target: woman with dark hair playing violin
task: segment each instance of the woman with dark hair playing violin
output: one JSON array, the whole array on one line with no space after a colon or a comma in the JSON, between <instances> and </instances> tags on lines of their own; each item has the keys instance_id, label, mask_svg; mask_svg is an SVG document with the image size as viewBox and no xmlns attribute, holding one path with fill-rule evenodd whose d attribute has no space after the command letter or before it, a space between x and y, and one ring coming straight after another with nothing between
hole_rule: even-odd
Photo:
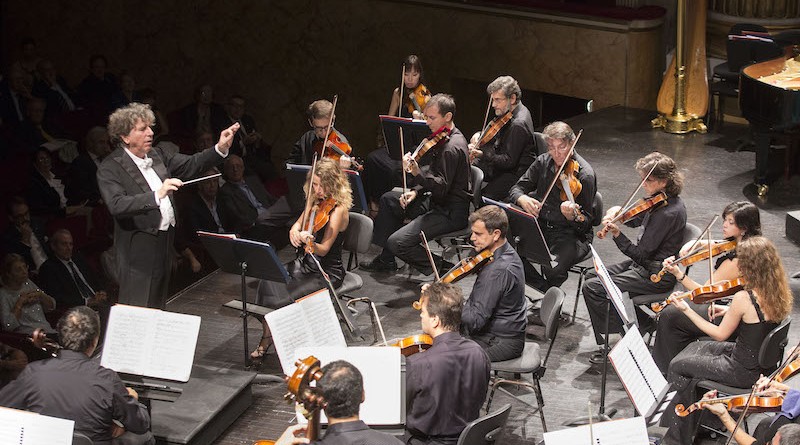
<instances>
[{"instance_id":1,"label":"woman with dark hair playing violin","mask_svg":"<svg viewBox=\"0 0 800 445\"><path fill-rule=\"evenodd\" d=\"M508 195L510 189L533 162L538 154L534 136L534 125L530 112L522 102L522 92L516 80L510 76L500 76L488 85L487 92L490 97L490 105L494 113L494 119L488 123L482 131L475 134L469 144L471 162L484 172L484 180L487 184L482 191L483 196L497 200L504 200ZM544 152L544 147L538 148Z\"/></svg>"},{"instance_id":2,"label":"woman with dark hair playing violin","mask_svg":"<svg viewBox=\"0 0 800 445\"><path fill-rule=\"evenodd\" d=\"M589 250L588 246L592 238L592 205L596 191L596 176L590 164L572 148L577 138L571 127L563 122L557 121L545 126L543 133L547 146L547 151L537 157L524 174L510 190L509 200L537 218L543 234L552 254L556 256L556 265L542 264L541 275L529 262L525 262L525 279L532 286L544 293L550 287L558 287L566 281L569 268L573 265ZM573 179L582 190L571 199L563 194L563 183L559 180L548 195L547 191L556 178L556 174L560 167L575 164Z\"/></svg>"},{"instance_id":3,"label":"woman with dark hair playing violin","mask_svg":"<svg viewBox=\"0 0 800 445\"><path fill-rule=\"evenodd\" d=\"M749 201L730 203L722 212L723 221L722 226L723 237L726 242L733 241L724 248L733 247L717 257L713 274L714 282L722 282L736 279L740 276L735 246L744 239L761 234L759 209ZM689 344L705 334L673 305L668 305L658 316L656 336L653 352L655 361L662 373L666 373L671 360ZM674 255L663 260L663 270L675 276L677 280L688 292L702 287L677 266ZM692 310L703 316L707 316L718 323L728 309L726 305L699 304L687 302ZM702 252L699 257L707 258L707 242L701 239L694 247L693 251ZM690 247L696 243L692 240L681 249L680 257L686 256ZM704 284L711 284L710 280Z\"/></svg>"},{"instance_id":4,"label":"woman with dark hair playing violin","mask_svg":"<svg viewBox=\"0 0 800 445\"><path fill-rule=\"evenodd\" d=\"M674 409L677 404L689 405L697 400L696 383L704 379L710 379L730 386L747 388L753 385L764 370L760 368L758 356L760 347L766 335L791 313L793 300L781 259L773 243L760 235L743 240L737 246L738 268L746 284L745 289L736 293L719 326L707 321L702 315L695 313L681 298L673 304L713 341L696 341L689 345L670 362L667 378L677 392L662 419L662 425L669 427L663 443L668 444L690 444L694 437L700 416L695 413L680 418ZM724 341L738 328L739 334L735 343Z\"/></svg>"},{"instance_id":5,"label":"woman with dark hair playing violin","mask_svg":"<svg viewBox=\"0 0 800 445\"><path fill-rule=\"evenodd\" d=\"M508 219L505 211L494 205L487 205L470 214L469 220L472 232L471 239L477 253L491 252L492 256L479 270L469 298L465 302L462 310L461 325L471 339L477 343L485 350L491 361L502 361L519 357L524 349L526 321L526 308L524 290L524 271L522 262L516 251L506 240L509 227Z\"/></svg>"},{"instance_id":6,"label":"woman with dark hair playing violin","mask_svg":"<svg viewBox=\"0 0 800 445\"><path fill-rule=\"evenodd\" d=\"M266 280L260 282L257 294L256 304L273 308L288 305L296 299L328 286L311 255L315 255L324 272L328 275L334 288L339 287L343 281L345 273L341 258L344 237L343 233L349 224L349 211L352 206L352 196L350 182L336 161L328 158L318 160L304 187L305 194L310 196L310 203L289 231L289 239L294 247L305 250L305 254L285 266L291 278L286 287ZM264 329L264 334L258 347L250 354L253 360L261 359L271 343L271 337L266 321L259 317Z\"/></svg>"},{"instance_id":7,"label":"woman with dark hair playing violin","mask_svg":"<svg viewBox=\"0 0 800 445\"><path fill-rule=\"evenodd\" d=\"M640 185L651 200L644 200L641 205L630 206L642 212L628 212L618 206L611 207L603 219L604 226L598 234L598 238L604 238L606 233L610 233L616 245L629 259L607 267L612 280L622 292L627 292L631 298L638 295L667 293L675 286L675 276L666 276L658 282L652 282L649 277L660 270L664 259L677 253L680 248L687 219L685 205L679 196L683 186L683 177L672 158L658 152L653 152L638 160L634 166L642 181ZM604 345L603 328L606 322L607 294L601 280L591 271L581 288L591 320L597 345ZM631 227L640 227L640 233L636 245L621 231L616 222L622 215L630 217L625 224ZM622 321L617 312L611 309L608 333L621 333ZM591 363L602 363L605 354L599 350L591 358ZM640 317L640 326L650 318ZM660 204L649 206L660 200Z\"/></svg>"},{"instance_id":8,"label":"woman with dark hair playing violin","mask_svg":"<svg viewBox=\"0 0 800 445\"><path fill-rule=\"evenodd\" d=\"M387 115L424 120L423 111L432 94L424 84L423 69L421 59L415 55L409 55L404 60L402 66L402 101L401 96L401 86L394 89ZM401 161L392 158L386 149L382 134L379 134L379 148L370 153L367 157L364 164L363 179L366 193L373 213L377 212L378 202L382 195L401 183Z\"/></svg>"}]
</instances>

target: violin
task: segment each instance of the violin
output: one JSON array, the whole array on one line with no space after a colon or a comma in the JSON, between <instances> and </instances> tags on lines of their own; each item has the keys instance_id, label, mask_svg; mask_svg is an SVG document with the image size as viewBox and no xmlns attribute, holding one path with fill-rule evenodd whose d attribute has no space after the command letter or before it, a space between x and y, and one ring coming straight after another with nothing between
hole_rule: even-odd
<instances>
[{"instance_id":1,"label":"violin","mask_svg":"<svg viewBox=\"0 0 800 445\"><path fill-rule=\"evenodd\" d=\"M353 157L351 155L352 151L352 147L336 129L331 129L324 145L322 138L314 142L313 147L314 152L320 157L327 157L337 161L343 156L347 156L351 158L351 163L354 168L359 171L363 170L363 165Z\"/></svg>"},{"instance_id":2,"label":"violin","mask_svg":"<svg viewBox=\"0 0 800 445\"><path fill-rule=\"evenodd\" d=\"M736 279L715 284L703 285L691 291L669 297L664 302L651 303L651 309L657 313L661 311L667 306L681 299L688 298L694 303L701 304L712 302L730 296L743 289L745 281L742 277Z\"/></svg>"},{"instance_id":3,"label":"violin","mask_svg":"<svg viewBox=\"0 0 800 445\"><path fill-rule=\"evenodd\" d=\"M395 343L390 344L390 346L399 347L401 348L401 354L406 357L410 356L418 352L423 352L432 346L433 342L433 338L427 334L416 334L402 339Z\"/></svg>"},{"instance_id":4,"label":"violin","mask_svg":"<svg viewBox=\"0 0 800 445\"><path fill-rule=\"evenodd\" d=\"M416 111L421 113L431 96L431 94L425 85L420 83L412 90L410 90L408 95L404 99L408 112L412 114Z\"/></svg>"},{"instance_id":5,"label":"violin","mask_svg":"<svg viewBox=\"0 0 800 445\"><path fill-rule=\"evenodd\" d=\"M662 191L655 195L648 198L643 198L636 202L627 210L623 212L619 212L609 223L615 223L619 222L624 223L632 219L642 213L662 207L668 204L666 193ZM597 236L602 239L608 231L608 222L601 230L597 232Z\"/></svg>"},{"instance_id":6,"label":"violin","mask_svg":"<svg viewBox=\"0 0 800 445\"><path fill-rule=\"evenodd\" d=\"M581 222L585 221L585 217L580 210L580 206L575 203L575 198L579 195L582 190L582 183L578 180L577 175L581 165L574 159L569 159L565 164L562 172L559 176L559 181L558 185L561 189L560 197L563 202L568 201L574 204L573 210L576 222Z\"/></svg>"},{"instance_id":7,"label":"violin","mask_svg":"<svg viewBox=\"0 0 800 445\"><path fill-rule=\"evenodd\" d=\"M682 404L675 405L675 413L681 417L685 417L695 411L711 404L725 404L728 411L740 411L745 408L745 404L749 406L748 411L752 413L775 411L781 408L785 395L773 390L756 393L751 397L747 394L716 398L701 400L686 407ZM750 403L748 404L748 399L750 399Z\"/></svg>"},{"instance_id":8,"label":"violin","mask_svg":"<svg viewBox=\"0 0 800 445\"><path fill-rule=\"evenodd\" d=\"M323 229L330 219L330 216L337 203L331 196L318 202L313 207L310 218L308 220L307 231L313 235ZM305 249L305 253L313 254L315 243L314 239L310 239L306 242Z\"/></svg>"},{"instance_id":9,"label":"violin","mask_svg":"<svg viewBox=\"0 0 800 445\"><path fill-rule=\"evenodd\" d=\"M493 252L488 249L484 249L484 250L472 257L463 260L444 275L440 280L440 282L447 283L454 283L460 280L470 273L476 272L489 263L493 261Z\"/></svg>"},{"instance_id":10,"label":"violin","mask_svg":"<svg viewBox=\"0 0 800 445\"><path fill-rule=\"evenodd\" d=\"M497 134L513 117L512 111L508 111L508 112L501 116L495 117L487 127L484 130L478 142L478 147L488 144L491 140L495 138Z\"/></svg>"},{"instance_id":11,"label":"violin","mask_svg":"<svg viewBox=\"0 0 800 445\"><path fill-rule=\"evenodd\" d=\"M288 391L283 398L289 402L294 402L302 404L307 413L308 425L306 431L306 437L312 442L318 440L320 429L320 421L319 410L325 407L327 403L322 396L320 388L311 386L311 382L317 382L322 378L323 374L320 367L320 361L312 355L304 359L298 360L295 364L297 368L291 377L286 376ZM267 440L258 440L252 445L274 445L275 441Z\"/></svg>"},{"instance_id":12,"label":"violin","mask_svg":"<svg viewBox=\"0 0 800 445\"><path fill-rule=\"evenodd\" d=\"M443 140L448 140L450 135L451 129L446 126L442 126L428 138L424 139L418 146L411 155L411 158L418 163L423 156L431 149L441 142ZM411 172L407 167L406 171Z\"/></svg>"},{"instance_id":13,"label":"violin","mask_svg":"<svg viewBox=\"0 0 800 445\"><path fill-rule=\"evenodd\" d=\"M689 252L689 253L675 260L672 265L679 264L684 266L688 266L697 262L712 258L721 254L729 252L735 249L737 245L737 241L731 240L712 244L710 249L708 248L703 248ZM651 282L659 282L666 272L666 266L657 273L650 276Z\"/></svg>"},{"instance_id":14,"label":"violin","mask_svg":"<svg viewBox=\"0 0 800 445\"><path fill-rule=\"evenodd\" d=\"M783 367L778 370L776 376L775 374L774 380L778 382L782 382L788 379L796 374L800 369L800 356L788 363Z\"/></svg>"}]
</instances>

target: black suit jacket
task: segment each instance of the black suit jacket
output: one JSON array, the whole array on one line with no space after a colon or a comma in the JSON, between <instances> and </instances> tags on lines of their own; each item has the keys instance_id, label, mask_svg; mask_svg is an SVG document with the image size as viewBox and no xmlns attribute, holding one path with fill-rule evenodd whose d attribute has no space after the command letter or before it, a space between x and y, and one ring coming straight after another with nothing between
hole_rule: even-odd
<instances>
[{"instance_id":1,"label":"black suit jacket","mask_svg":"<svg viewBox=\"0 0 800 445\"><path fill-rule=\"evenodd\" d=\"M56 217L64 217L66 214L66 209L61 207L60 195L35 168L31 173L29 185L28 186L27 199L30 210L33 215L47 218Z\"/></svg>"},{"instance_id":2,"label":"black suit jacket","mask_svg":"<svg viewBox=\"0 0 800 445\"><path fill-rule=\"evenodd\" d=\"M34 84L32 94L45 100L47 105L46 110L47 115L52 116L71 111L68 107L59 93L41 80L37 80ZM67 95L75 106L77 106L77 101L75 92L68 87L66 82L61 76L57 76L56 82Z\"/></svg>"},{"instance_id":3,"label":"black suit jacket","mask_svg":"<svg viewBox=\"0 0 800 445\"><path fill-rule=\"evenodd\" d=\"M244 134L248 135L256 131L255 122L254 118L250 115L244 114L240 120L241 129L235 135L230 150L231 154L242 156L245 148L243 140ZM215 116L212 112L212 119L218 119L211 122L215 137L236 122L226 113L221 116ZM248 155L252 154L259 148L254 145L252 146L247 146Z\"/></svg>"},{"instance_id":4,"label":"black suit jacket","mask_svg":"<svg viewBox=\"0 0 800 445\"><path fill-rule=\"evenodd\" d=\"M44 291L55 299L58 309L65 309L86 304L69 269L61 260L53 256L43 263L39 271L37 282ZM76 253L72 259L78 269L84 277L92 289L96 292L100 290L100 284L95 274L88 265L81 255Z\"/></svg>"},{"instance_id":5,"label":"black suit jacket","mask_svg":"<svg viewBox=\"0 0 800 445\"><path fill-rule=\"evenodd\" d=\"M3 250L7 253L15 253L21 255L25 260L31 270L37 269L31 253L31 247L23 243L21 239L21 234L15 225L9 224L2 237L3 243ZM37 239L48 256L50 255L49 248L46 237L44 235L44 230L41 225L34 221L31 222L33 234Z\"/></svg>"},{"instance_id":6,"label":"black suit jacket","mask_svg":"<svg viewBox=\"0 0 800 445\"><path fill-rule=\"evenodd\" d=\"M236 233L240 233L256 223L258 215L256 208L252 205L243 191L236 185L228 182L220 188L217 199L219 215L223 226L227 229ZM273 200L262 184L256 176L245 176L244 180L256 198L264 207L268 207L272 204Z\"/></svg>"},{"instance_id":7,"label":"black suit jacket","mask_svg":"<svg viewBox=\"0 0 800 445\"><path fill-rule=\"evenodd\" d=\"M97 180L97 165L87 152L82 152L72 163L69 170L69 181L66 182L65 193L69 205L76 205L88 200L91 205L95 204L99 202L101 198Z\"/></svg>"}]
</instances>

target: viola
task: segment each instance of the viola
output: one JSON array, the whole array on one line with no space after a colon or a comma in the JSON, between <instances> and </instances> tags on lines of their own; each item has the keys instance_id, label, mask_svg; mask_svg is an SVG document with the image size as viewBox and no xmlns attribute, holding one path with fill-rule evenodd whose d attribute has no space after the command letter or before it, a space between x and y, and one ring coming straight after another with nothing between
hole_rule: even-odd
<instances>
[{"instance_id":1,"label":"viola","mask_svg":"<svg viewBox=\"0 0 800 445\"><path fill-rule=\"evenodd\" d=\"M739 411L748 406L748 412L764 412L780 410L784 398L784 394L774 391L768 391L754 394L752 398L747 394L716 398L701 400L692 404L687 407L681 404L675 405L675 413L681 417L685 417L695 411L711 404L725 404L728 411ZM748 399L750 399L749 406Z\"/></svg>"},{"instance_id":2,"label":"viola","mask_svg":"<svg viewBox=\"0 0 800 445\"><path fill-rule=\"evenodd\" d=\"M657 313L661 311L667 306L681 299L689 298L693 303L702 304L712 302L730 296L743 289L745 281L742 277L736 279L715 284L703 285L691 291L669 297L664 302L651 303L651 309Z\"/></svg>"},{"instance_id":3,"label":"viola","mask_svg":"<svg viewBox=\"0 0 800 445\"><path fill-rule=\"evenodd\" d=\"M443 140L448 140L450 135L451 129L446 126L443 126L430 136L421 142L411 155L411 157L417 164L425 154Z\"/></svg>"},{"instance_id":4,"label":"viola","mask_svg":"<svg viewBox=\"0 0 800 445\"><path fill-rule=\"evenodd\" d=\"M337 203L331 196L315 204L308 222L307 230L313 235L323 229L329 222L331 213L337 204ZM306 242L305 251L307 253L314 254L314 249L315 241L311 239Z\"/></svg>"},{"instance_id":5,"label":"viola","mask_svg":"<svg viewBox=\"0 0 800 445\"><path fill-rule=\"evenodd\" d=\"M483 146L487 144L493 139L495 138L498 133L513 117L512 111L508 111L508 112L501 116L495 117L492 121L484 130L478 142L479 147Z\"/></svg>"},{"instance_id":6,"label":"viola","mask_svg":"<svg viewBox=\"0 0 800 445\"><path fill-rule=\"evenodd\" d=\"M710 249L704 247L698 250L692 251L682 257L675 260L672 264L678 264L686 266L729 252L735 249L737 245L737 241L731 240L712 244ZM666 268L664 266L657 274L653 274L650 278L652 282L659 282L666 272Z\"/></svg>"},{"instance_id":7,"label":"viola","mask_svg":"<svg viewBox=\"0 0 800 445\"><path fill-rule=\"evenodd\" d=\"M463 260L444 275L440 280L442 283L454 283L460 280L470 273L475 272L487 264L493 261L493 252L488 249L484 249L484 250L472 257Z\"/></svg>"},{"instance_id":8,"label":"viola","mask_svg":"<svg viewBox=\"0 0 800 445\"><path fill-rule=\"evenodd\" d=\"M320 429L320 420L319 411L325 407L327 403L324 399L319 388L311 385L312 382L317 382L322 378L323 374L320 367L320 361L312 355L302 360L298 360L295 364L297 368L291 377L286 378L287 382L288 392L284 397L289 403L294 402L302 404L307 413L308 423L306 431L306 437L312 442L318 440ZM276 441L266 440L258 440L252 445L273 445Z\"/></svg>"},{"instance_id":9,"label":"viola","mask_svg":"<svg viewBox=\"0 0 800 445\"><path fill-rule=\"evenodd\" d=\"M401 348L401 354L406 357L410 356L418 352L423 352L432 346L434 340L427 334L416 334L402 339L395 343L390 344L390 346L399 347Z\"/></svg>"},{"instance_id":10,"label":"viola","mask_svg":"<svg viewBox=\"0 0 800 445\"><path fill-rule=\"evenodd\" d=\"M664 206L668 204L667 200L667 196L665 192L661 192L648 198L641 199L635 203L627 210L623 212L619 212L609 223L615 223L619 222L624 223L645 212L653 210ZM597 234L598 237L602 239L608 231L608 225L605 225Z\"/></svg>"},{"instance_id":11,"label":"viola","mask_svg":"<svg viewBox=\"0 0 800 445\"><path fill-rule=\"evenodd\" d=\"M413 114L414 110L421 113L431 96L431 94L425 85L420 83L412 90L410 90L408 95L404 99L408 112Z\"/></svg>"},{"instance_id":12,"label":"viola","mask_svg":"<svg viewBox=\"0 0 800 445\"><path fill-rule=\"evenodd\" d=\"M344 138L336 129L332 129L329 134L324 145L322 139L315 141L313 145L313 150L320 158L324 156L338 161L343 156L347 156L351 158L351 163L356 170L363 170L363 165L353 157L351 156L352 148L344 139Z\"/></svg>"}]
</instances>

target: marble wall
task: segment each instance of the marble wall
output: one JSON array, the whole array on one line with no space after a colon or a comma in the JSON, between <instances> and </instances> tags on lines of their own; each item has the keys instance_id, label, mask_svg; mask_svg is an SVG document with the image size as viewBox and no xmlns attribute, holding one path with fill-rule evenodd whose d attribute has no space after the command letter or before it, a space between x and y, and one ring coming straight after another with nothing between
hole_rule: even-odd
<instances>
[{"instance_id":1,"label":"marble wall","mask_svg":"<svg viewBox=\"0 0 800 445\"><path fill-rule=\"evenodd\" d=\"M263 0L192 1L53 1L7 0L1 3L5 67L13 60L23 35L36 38L41 55L53 59L66 80L75 85L86 75L89 55L100 52L108 57L111 71L132 71L139 86L156 88L162 109L171 110L190 102L194 86L204 83L214 84L218 103L234 92L243 94L267 141L273 144L278 159L287 153L296 137L307 128L303 109L314 99L339 95L337 126L350 138L359 154L366 155L375 145L377 114L387 111L391 90L400 82L400 62L408 53L418 53L425 63L427 83L435 91L450 91L452 78L464 78L487 82L504 73L516 77L524 88L595 100L595 108L620 104L653 109L663 69L662 24L658 21L637 26L621 22L575 22L574 18L514 15L463 10L409 2L381 0L294 0L290 2ZM483 117L481 112L476 116L459 115L459 123L466 132L476 131Z\"/></svg>"}]
</instances>

